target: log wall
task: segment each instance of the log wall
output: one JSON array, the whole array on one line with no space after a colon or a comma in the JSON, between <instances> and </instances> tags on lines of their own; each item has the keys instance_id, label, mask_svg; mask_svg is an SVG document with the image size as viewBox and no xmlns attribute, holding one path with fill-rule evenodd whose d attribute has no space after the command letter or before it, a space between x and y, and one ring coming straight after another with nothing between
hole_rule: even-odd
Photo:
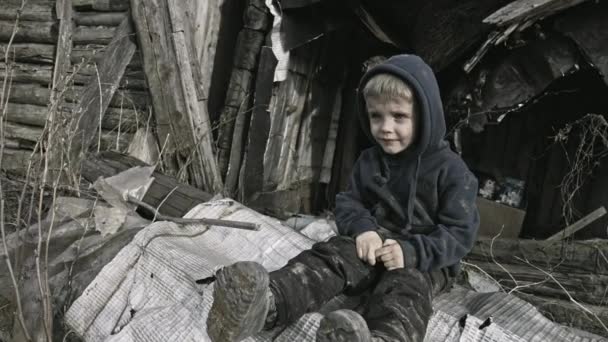
<instances>
[{"instance_id":1,"label":"log wall","mask_svg":"<svg viewBox=\"0 0 608 342\"><path fill-rule=\"evenodd\" d=\"M28 160L33 148L49 118L51 98L55 96L57 115L55 119L70 121L79 115L80 101L87 86L104 77L99 77L101 59L122 20L128 17L128 0L118 7L113 1L109 8L106 1L70 1L70 12L65 9L57 10L59 2L35 0L26 2L20 16L16 35L9 45L9 41L21 2L14 0L0 3L0 85L8 75L5 102L7 121L5 134L10 135L11 144L7 145L9 158L5 158L0 168L21 173L25 164L20 159ZM139 48L137 49L109 103L101 122L101 137L94 137L92 147L97 151L96 143L101 142L100 149L126 151L135 132L139 128L150 124L149 115L150 100L140 58ZM53 94L53 87L60 89L54 77L66 74L64 87L59 94ZM71 39L62 43L59 38L62 34ZM59 48L57 44L69 44L69 49ZM56 57L65 62L55 66ZM67 21L62 27L62 18Z\"/></svg>"}]
</instances>

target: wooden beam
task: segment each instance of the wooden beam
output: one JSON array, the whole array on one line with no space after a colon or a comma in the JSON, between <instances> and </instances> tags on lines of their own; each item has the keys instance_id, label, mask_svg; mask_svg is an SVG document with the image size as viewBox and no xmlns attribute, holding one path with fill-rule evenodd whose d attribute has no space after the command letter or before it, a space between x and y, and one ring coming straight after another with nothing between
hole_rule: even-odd
<instances>
[{"instance_id":1,"label":"wooden beam","mask_svg":"<svg viewBox=\"0 0 608 342\"><path fill-rule=\"evenodd\" d=\"M606 214L606 210L604 206L601 206L581 219L565 228L561 231L544 240L544 244L550 244L560 240L566 239L578 231Z\"/></svg>"},{"instance_id":2,"label":"wooden beam","mask_svg":"<svg viewBox=\"0 0 608 342\"><path fill-rule=\"evenodd\" d=\"M207 101L211 84L211 80L214 68L215 58L222 18L221 9L225 0L209 0L205 1L190 1L188 3L195 7L190 10L194 13L191 25L194 27L193 38L196 43L194 47L199 64L201 78L200 83L202 90L202 96L203 106L207 106Z\"/></svg>"},{"instance_id":3,"label":"wooden beam","mask_svg":"<svg viewBox=\"0 0 608 342\"><path fill-rule=\"evenodd\" d=\"M222 186L222 182L220 174L217 167L212 145L212 129L205 103L199 103L199 99L201 95L199 79L196 75L200 70L196 56L194 55L192 46L194 43L189 22L185 21L186 15L178 0L168 0L168 8L173 30L173 43L175 50L178 69L180 73L180 81L186 105L186 114L189 118L191 123L198 152L197 160L199 158L203 179L201 183L204 188L215 193L221 190Z\"/></svg>"},{"instance_id":4,"label":"wooden beam","mask_svg":"<svg viewBox=\"0 0 608 342\"><path fill-rule=\"evenodd\" d=\"M118 32L115 27L107 26L77 26L74 30L74 34L73 39L76 44L110 44L110 43Z\"/></svg>"},{"instance_id":5,"label":"wooden beam","mask_svg":"<svg viewBox=\"0 0 608 342\"><path fill-rule=\"evenodd\" d=\"M19 16L20 20L31 21L53 21L53 7L51 2L45 3L31 3L27 2ZM15 3L6 3L2 2L0 5L0 20L13 21L16 19L18 11L22 5Z\"/></svg>"},{"instance_id":6,"label":"wooden beam","mask_svg":"<svg viewBox=\"0 0 608 342\"><path fill-rule=\"evenodd\" d=\"M100 11L125 11L129 9L129 0L74 0L74 6L78 8L81 7L87 8Z\"/></svg>"},{"instance_id":7,"label":"wooden beam","mask_svg":"<svg viewBox=\"0 0 608 342\"><path fill-rule=\"evenodd\" d=\"M501 263L513 263L515 259L527 260L531 263L544 269L549 269L568 274L575 273L608 275L608 261L605 254L608 249L608 240L601 239L580 241L576 240L558 244L544 245L544 241L521 239L500 239L481 238L476 241L471 252L465 258L469 260L494 261Z\"/></svg>"},{"instance_id":8,"label":"wooden beam","mask_svg":"<svg viewBox=\"0 0 608 342\"><path fill-rule=\"evenodd\" d=\"M104 53L104 57L99 67L99 73L96 79L92 79L86 88L79 102L79 106L76 113L79 117L76 128L74 148L71 153L73 161L79 160L82 153L87 151L88 147L94 139L94 133L98 126L123 75L127 65L133 56L137 45L132 40L133 30L129 18L125 18L116 31L115 36L107 49Z\"/></svg>"},{"instance_id":9,"label":"wooden beam","mask_svg":"<svg viewBox=\"0 0 608 342\"><path fill-rule=\"evenodd\" d=\"M70 59L72 48L72 0L58 0L56 3L56 11L59 22L59 31L55 59L55 66L53 76L52 88L56 93L54 94L59 94L64 90L67 85L68 79L68 71L70 67Z\"/></svg>"},{"instance_id":10,"label":"wooden beam","mask_svg":"<svg viewBox=\"0 0 608 342\"><path fill-rule=\"evenodd\" d=\"M19 21L17 31L14 38L14 42L50 43L53 44L57 42L57 25L55 21L39 22L29 21ZM14 21L0 20L0 41L8 41L11 37L14 24Z\"/></svg>"},{"instance_id":11,"label":"wooden beam","mask_svg":"<svg viewBox=\"0 0 608 342\"><path fill-rule=\"evenodd\" d=\"M252 115L249 129L253 134L248 134L247 151L243 165L242 179L240 179L241 198L243 202L248 203L251 198L254 194L262 191L264 170L264 152L268 138L270 126L269 107L272 96L274 72L277 62L271 47L262 47L259 65L257 69L257 75L255 88Z\"/></svg>"},{"instance_id":12,"label":"wooden beam","mask_svg":"<svg viewBox=\"0 0 608 342\"><path fill-rule=\"evenodd\" d=\"M514 23L522 23L526 21L534 20L549 16L549 15L570 7L574 6L586 1L587 0L518 0L509 3L484 19L483 22L487 24L502 26L512 25Z\"/></svg>"},{"instance_id":13,"label":"wooden beam","mask_svg":"<svg viewBox=\"0 0 608 342\"><path fill-rule=\"evenodd\" d=\"M47 87L42 86L38 84L26 83L12 83L9 97L9 101L14 103L46 106L49 102L52 91ZM110 101L109 107L118 109L122 108L128 111L124 113L129 113L135 109L147 112L150 100L146 92L134 90L118 90L114 95ZM73 85L64 90L63 97L66 102L74 103L78 101L84 92L85 87L77 85ZM147 121L147 118L142 119Z\"/></svg>"},{"instance_id":14,"label":"wooden beam","mask_svg":"<svg viewBox=\"0 0 608 342\"><path fill-rule=\"evenodd\" d=\"M6 119L11 122L40 127L44 127L48 120L49 110L46 105L38 105L14 103L8 102L6 108ZM120 132L129 132L133 133L137 130L138 124L142 126L147 122L144 118L146 114L137 112L130 109L126 109L108 108L101 122L102 128L106 130L117 130L120 128ZM61 117L66 118L74 117L74 110L76 106L64 105L60 109Z\"/></svg>"},{"instance_id":15,"label":"wooden beam","mask_svg":"<svg viewBox=\"0 0 608 342\"><path fill-rule=\"evenodd\" d=\"M234 129L237 118L236 114L240 112L247 111L252 98L251 89L253 77L253 72L257 64L257 58L263 42L265 34L262 32L252 30L245 28L238 34L235 56L233 63L233 69L226 96L225 105L220 116L220 126L218 136L218 164L221 174L226 175L231 158L231 151ZM240 158L243 156L236 156L233 158Z\"/></svg>"},{"instance_id":16,"label":"wooden beam","mask_svg":"<svg viewBox=\"0 0 608 342\"><path fill-rule=\"evenodd\" d=\"M55 44L24 43L16 43L10 45L9 58L12 60L19 62L44 63L53 64L54 58ZM9 44L4 43L0 43L0 54L4 56Z\"/></svg>"},{"instance_id":17,"label":"wooden beam","mask_svg":"<svg viewBox=\"0 0 608 342\"><path fill-rule=\"evenodd\" d=\"M510 290L519 286L519 291L532 294L555 298L568 299L570 294L575 300L595 305L601 305L605 299L606 289L606 284L608 284L608 275L572 273L563 273L555 270L547 269L542 271L531 266L515 261L517 263L503 263L499 264L492 262L484 262L474 261L472 263L481 268L503 286Z\"/></svg>"},{"instance_id":18,"label":"wooden beam","mask_svg":"<svg viewBox=\"0 0 608 342\"><path fill-rule=\"evenodd\" d=\"M160 213L170 216L181 217L195 206L211 199L212 195L187 184L178 182L175 178L156 171L153 174L154 180L145 195L142 201L158 209ZM135 166L146 166L146 164L134 158L121 154L113 152L101 152L103 153L90 155L83 161L82 173L83 177L92 183L100 177L109 177Z\"/></svg>"},{"instance_id":19,"label":"wooden beam","mask_svg":"<svg viewBox=\"0 0 608 342\"><path fill-rule=\"evenodd\" d=\"M186 39L173 29L172 25L181 26L177 9L173 11L173 20L166 0L131 0L132 16L136 26L146 74L155 114L159 144L165 147L164 159L171 172L177 174L178 170L187 171L187 177L196 185L214 193L221 191L221 179L215 170L215 162L204 163L213 159L210 144L206 143L210 132L205 129L210 125L200 107L193 102L197 97L191 98L192 91L196 87L191 83L193 78L189 56ZM204 137L204 141L198 141L196 137Z\"/></svg>"},{"instance_id":20,"label":"wooden beam","mask_svg":"<svg viewBox=\"0 0 608 342\"><path fill-rule=\"evenodd\" d=\"M23 63L12 63L10 77L13 82L24 83L35 83L43 85L50 85L52 82L53 65L46 65ZM147 90L147 84L141 71L131 71L127 70L124 75L119 84L120 88L143 90ZM78 85L88 84L93 80L97 79L95 68L91 66L85 67L79 69L77 74L72 76L72 81ZM7 67L5 63L0 62L0 80L3 80L7 73Z\"/></svg>"},{"instance_id":21,"label":"wooden beam","mask_svg":"<svg viewBox=\"0 0 608 342\"><path fill-rule=\"evenodd\" d=\"M76 25L85 26L119 26L123 19L128 16L128 12L76 12L74 17L74 21Z\"/></svg>"},{"instance_id":22,"label":"wooden beam","mask_svg":"<svg viewBox=\"0 0 608 342\"><path fill-rule=\"evenodd\" d=\"M31 146L41 138L44 129L41 127L32 126L9 122L5 123L5 137L25 144L32 143L28 145ZM117 150L122 151L126 150L134 134L121 132L120 134L114 131L104 131L101 132L100 145L100 149L105 150ZM92 139L95 147L99 138L98 131L93 133Z\"/></svg>"}]
</instances>

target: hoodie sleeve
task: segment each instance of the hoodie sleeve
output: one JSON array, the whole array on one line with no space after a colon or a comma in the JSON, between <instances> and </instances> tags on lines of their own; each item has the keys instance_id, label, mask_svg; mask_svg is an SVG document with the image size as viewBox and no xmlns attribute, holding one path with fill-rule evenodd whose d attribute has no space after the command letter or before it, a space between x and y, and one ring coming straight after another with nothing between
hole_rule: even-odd
<instances>
[{"instance_id":1,"label":"hoodie sleeve","mask_svg":"<svg viewBox=\"0 0 608 342\"><path fill-rule=\"evenodd\" d=\"M403 240L399 241L403 251L406 268L417 268L422 271L428 271L456 264L471 250L476 239L479 225L479 216L476 204L477 189L478 185L475 177L470 171L452 170L447 176L439 190L439 207L436 228L429 234L414 234Z\"/></svg>"},{"instance_id":2,"label":"hoodie sleeve","mask_svg":"<svg viewBox=\"0 0 608 342\"><path fill-rule=\"evenodd\" d=\"M362 195L363 189L361 182L361 172L363 156L362 154L354 165L347 191L339 193L336 197L336 207L335 212L336 222L340 235L345 235L354 237L367 231L372 231L377 229L377 222L365 205Z\"/></svg>"}]
</instances>

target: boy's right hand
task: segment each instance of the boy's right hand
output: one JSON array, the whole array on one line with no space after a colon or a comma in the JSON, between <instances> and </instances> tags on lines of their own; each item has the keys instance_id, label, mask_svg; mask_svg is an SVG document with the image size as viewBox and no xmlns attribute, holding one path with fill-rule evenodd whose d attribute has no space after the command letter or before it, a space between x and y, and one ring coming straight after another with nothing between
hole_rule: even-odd
<instances>
[{"instance_id":1,"label":"boy's right hand","mask_svg":"<svg viewBox=\"0 0 608 342\"><path fill-rule=\"evenodd\" d=\"M357 236L355 240L356 242L357 256L362 260L373 266L375 265L376 261L376 257L375 253L377 249L382 248L383 243L380 237L377 232L373 231L367 231Z\"/></svg>"}]
</instances>

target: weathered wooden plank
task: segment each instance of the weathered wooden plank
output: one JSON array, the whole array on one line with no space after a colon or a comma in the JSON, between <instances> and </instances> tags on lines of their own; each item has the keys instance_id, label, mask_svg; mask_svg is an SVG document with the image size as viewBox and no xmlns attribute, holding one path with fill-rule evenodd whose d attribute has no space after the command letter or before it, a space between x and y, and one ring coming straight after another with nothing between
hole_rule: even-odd
<instances>
[{"instance_id":1,"label":"weathered wooden plank","mask_svg":"<svg viewBox=\"0 0 608 342\"><path fill-rule=\"evenodd\" d=\"M200 84L202 91L202 105L207 106L207 101L215 62L215 58L222 19L221 10L225 0L209 0L207 1L189 1L190 9L190 13L195 13L190 17L193 30L193 41L198 43L193 45L199 64L201 78L200 79Z\"/></svg>"},{"instance_id":2,"label":"weathered wooden plank","mask_svg":"<svg viewBox=\"0 0 608 342\"><path fill-rule=\"evenodd\" d=\"M157 132L160 145L165 147L164 160L175 174L180 169L185 168L185 175L195 184L212 192L221 191L221 179L216 178L212 174L205 174L206 168L214 166L204 165L203 161L212 158L206 150L209 146L201 146L195 137L203 135L207 138L209 131L201 131L201 127L205 127L201 116L195 117L189 114L196 113L191 107L194 103L185 98L184 90L190 91L191 80L185 80L181 77L192 78L192 71L180 73L180 70L186 70L191 66L187 58L189 49L184 49L185 41L175 40L167 2L160 0L149 1L131 0L132 17L137 28L139 43L143 56L144 66L152 98L157 127Z\"/></svg>"},{"instance_id":3,"label":"weathered wooden plank","mask_svg":"<svg viewBox=\"0 0 608 342\"><path fill-rule=\"evenodd\" d=\"M19 62L44 63L52 64L54 60L55 44L22 43L15 43L10 45L9 58L12 60ZM5 43L0 43L0 54L4 56L9 45Z\"/></svg>"},{"instance_id":4,"label":"weathered wooden plank","mask_svg":"<svg viewBox=\"0 0 608 342\"><path fill-rule=\"evenodd\" d=\"M551 236L543 241L547 244L554 243L557 241L565 239L569 237L578 231L601 217L606 214L606 209L602 206L595 210L579 220L565 228L565 229Z\"/></svg>"},{"instance_id":5,"label":"weathered wooden plank","mask_svg":"<svg viewBox=\"0 0 608 342\"><path fill-rule=\"evenodd\" d=\"M73 40L75 44L109 44L116 36L120 34L116 27L106 26L76 26L74 29Z\"/></svg>"},{"instance_id":6,"label":"weathered wooden plank","mask_svg":"<svg viewBox=\"0 0 608 342\"><path fill-rule=\"evenodd\" d=\"M269 133L270 126L269 107L272 95L274 72L277 62L271 48L265 46L261 49L259 66L257 72L252 113L248 136L247 149L242 168L243 170L241 179L239 180L241 193L240 198L247 204L254 194L262 191L264 170L264 152Z\"/></svg>"},{"instance_id":7,"label":"weathered wooden plank","mask_svg":"<svg viewBox=\"0 0 608 342\"><path fill-rule=\"evenodd\" d=\"M92 62L100 63L102 59L103 54L108 47L108 45L94 44L88 44L86 45L76 45L73 47L71 59L74 64L85 62ZM142 70L141 55L137 49L131 61L128 65L127 70L135 71Z\"/></svg>"},{"instance_id":8,"label":"weathered wooden plank","mask_svg":"<svg viewBox=\"0 0 608 342\"><path fill-rule=\"evenodd\" d=\"M34 143L38 141L42 135L43 131L43 127L32 126L8 122L5 125L5 136L10 139L16 140L25 143L29 142ZM101 143L100 148L103 150L116 149L123 152L127 147L132 138L133 135L129 133L121 133L110 131L102 131L101 136ZM94 142L95 147L99 138L98 136L98 132L94 132L92 138Z\"/></svg>"},{"instance_id":9,"label":"weathered wooden plank","mask_svg":"<svg viewBox=\"0 0 608 342\"><path fill-rule=\"evenodd\" d=\"M608 276L604 275L573 273L563 273L549 269L541 271L531 266L520 263L516 264L510 263L503 263L499 265L492 262L485 262L473 261L472 263L479 267L495 279L503 286L510 290L519 287L518 291L555 298L568 299L570 295L577 300L594 305L601 305L606 295L606 284L608 284Z\"/></svg>"},{"instance_id":10,"label":"weathered wooden plank","mask_svg":"<svg viewBox=\"0 0 608 342\"><path fill-rule=\"evenodd\" d=\"M70 59L72 47L72 4L71 0L58 0L56 3L56 9L57 17L59 20L59 31L55 59L55 66L53 76L52 88L56 91L55 96L62 92L68 84L68 71L70 67ZM55 98L50 101L56 100Z\"/></svg>"},{"instance_id":11,"label":"weathered wooden plank","mask_svg":"<svg viewBox=\"0 0 608 342\"><path fill-rule=\"evenodd\" d=\"M43 106L48 104L51 94L51 90L47 87L40 86L39 84L19 83L12 83L9 98L10 101L16 103L38 105ZM109 107L120 108L131 110L135 108L139 110L145 111L149 104L149 98L147 92L137 91L132 91L118 90L111 99ZM64 100L68 102L77 102L82 95L85 89L83 86L69 86L62 94Z\"/></svg>"},{"instance_id":12,"label":"weathered wooden plank","mask_svg":"<svg viewBox=\"0 0 608 342\"><path fill-rule=\"evenodd\" d=\"M21 63L14 63L11 68L11 72L10 76L13 82L26 83L35 83L43 85L50 85L52 82L53 65L44 65ZM142 78L143 74L141 71L127 71L124 76L119 85L122 88L142 90L147 90L147 82ZM92 67L86 67L78 70L78 73L72 76L71 80L76 84L89 84L91 79L97 79L96 70ZM6 75L7 67L3 62L0 62L0 80L3 80Z\"/></svg>"},{"instance_id":13,"label":"weathered wooden plank","mask_svg":"<svg viewBox=\"0 0 608 342\"><path fill-rule=\"evenodd\" d=\"M52 3L28 3L24 7L19 16L20 20L33 21L53 21L53 8ZM21 7L19 3L2 2L0 5L0 20L13 21L16 19L18 11Z\"/></svg>"},{"instance_id":14,"label":"weathered wooden plank","mask_svg":"<svg viewBox=\"0 0 608 342\"><path fill-rule=\"evenodd\" d=\"M16 62L24 62L36 64L54 64L56 44L26 43L13 43L10 48L9 57ZM91 44L87 45L77 45L73 46L70 59L73 64L78 64L84 61L96 62L100 62L107 45ZM139 52L136 51L134 57L128 66L128 70L134 71L142 68ZM5 43L0 43L0 53L4 56L8 45Z\"/></svg>"},{"instance_id":15,"label":"weathered wooden plank","mask_svg":"<svg viewBox=\"0 0 608 342\"><path fill-rule=\"evenodd\" d=\"M256 31L248 29L244 29L239 32L237 39L236 48L233 67L246 70L253 71L257 65L258 56L265 37L264 32Z\"/></svg>"},{"instance_id":16,"label":"weathered wooden plank","mask_svg":"<svg viewBox=\"0 0 608 342\"><path fill-rule=\"evenodd\" d=\"M243 18L243 27L246 28L257 31L266 32L268 31L270 23L270 14L268 9L265 4L264 0L250 0L244 13Z\"/></svg>"},{"instance_id":17,"label":"weathered wooden plank","mask_svg":"<svg viewBox=\"0 0 608 342\"><path fill-rule=\"evenodd\" d=\"M12 122L41 127L44 127L47 121L49 113L48 107L44 105L40 105L13 103L9 102L6 107L6 116L7 120ZM101 122L102 128L108 130L120 130L124 132L135 132L137 128L138 124L143 126L145 124L144 113L139 113L130 109L124 109L108 108ZM75 116L73 112L74 106L64 105L60 110L63 117L70 117Z\"/></svg>"},{"instance_id":18,"label":"weathered wooden plank","mask_svg":"<svg viewBox=\"0 0 608 342\"><path fill-rule=\"evenodd\" d=\"M544 315L555 322L596 334L601 336L608 337L608 333L603 325L608 321L608 308L606 305L600 306L585 304L584 308L569 300L562 300L548 297L540 296L519 292L515 292L514 294L532 304Z\"/></svg>"},{"instance_id":19,"label":"weathered wooden plank","mask_svg":"<svg viewBox=\"0 0 608 342\"><path fill-rule=\"evenodd\" d=\"M319 180L320 183L329 184L331 180L332 169L336 147L339 124L342 107L342 94L343 88L339 87L336 93L334 104L331 113L331 119L325 147Z\"/></svg>"},{"instance_id":20,"label":"weathered wooden plank","mask_svg":"<svg viewBox=\"0 0 608 342\"><path fill-rule=\"evenodd\" d=\"M104 52L104 57L99 67L98 80L93 79L87 86L79 103L79 107L76 112L80 117L78 121L78 125L75 129L75 147L72 151L72 160L78 160L81 153L86 152L90 143L94 137L94 133L102 118L117 87L119 82L123 75L127 65L133 56L137 45L132 40L133 28L128 17L126 18L116 31L116 35L110 44L109 48Z\"/></svg>"},{"instance_id":21,"label":"weathered wooden plank","mask_svg":"<svg viewBox=\"0 0 608 342\"><path fill-rule=\"evenodd\" d=\"M516 258L527 261L543 269L552 269L565 274L574 273L582 273L608 275L608 259L606 253L608 249L608 240L597 239L580 241L576 240L544 246L542 241L522 239L492 239L483 238L478 240L466 258L472 260L490 261L495 260L501 263L513 263Z\"/></svg>"},{"instance_id":22,"label":"weathered wooden plank","mask_svg":"<svg viewBox=\"0 0 608 342\"><path fill-rule=\"evenodd\" d=\"M128 16L128 12L75 12L74 21L76 25L85 26L109 26L111 27L120 25L123 19Z\"/></svg>"},{"instance_id":23,"label":"weathered wooden plank","mask_svg":"<svg viewBox=\"0 0 608 342\"><path fill-rule=\"evenodd\" d=\"M5 171L26 172L28 165L28 163L31 158L32 150L9 148L11 147L4 147L3 154L0 165L0 169Z\"/></svg>"},{"instance_id":24,"label":"weathered wooden plank","mask_svg":"<svg viewBox=\"0 0 608 342\"><path fill-rule=\"evenodd\" d=\"M275 94L271 100L270 111L271 126L264 156L264 191L268 191L275 190L282 180L287 168L289 159L294 157L301 116L303 111L310 80L308 77L295 73L289 72L287 79L279 84Z\"/></svg>"},{"instance_id":25,"label":"weathered wooden plank","mask_svg":"<svg viewBox=\"0 0 608 342\"><path fill-rule=\"evenodd\" d=\"M244 12L244 17L249 23L238 33L235 56L233 60L233 69L222 112L221 111L218 138L218 164L221 175L225 175L228 171L228 167L231 161L241 160L242 155L231 156L232 141L234 137L235 125L237 119L242 128L245 118L233 115L246 108L252 102L250 94L252 85L253 71L257 65L257 60L266 34L264 25L257 25L256 22L268 20L265 16L266 12L262 11L262 15L258 15L264 6L259 0L250 0ZM242 152L240 146L244 138L240 136L235 144L236 152ZM237 175L239 170L233 168L232 181L236 182L235 171ZM260 32L246 26L260 27ZM236 113L233 108L242 108Z\"/></svg>"},{"instance_id":26,"label":"weathered wooden plank","mask_svg":"<svg viewBox=\"0 0 608 342\"><path fill-rule=\"evenodd\" d=\"M487 24L491 24L499 26L506 26L516 22L522 22L530 20L534 18L538 19L541 18L586 1L587 0L518 0L507 4L484 19L483 22Z\"/></svg>"},{"instance_id":27,"label":"weathered wooden plank","mask_svg":"<svg viewBox=\"0 0 608 342\"><path fill-rule=\"evenodd\" d=\"M195 81L198 81L197 73L193 71L200 72L197 59L194 53L190 24L185 20L186 14L180 10L183 7L175 0L168 0L168 7L173 29L173 39L178 68L180 72L180 81L186 105L187 116L192 124L194 137L199 155L200 164L203 178L199 183L203 185L205 189L215 192L222 190L222 181L213 152L212 143L212 129L206 107L203 103L199 103L199 100L201 91Z\"/></svg>"},{"instance_id":28,"label":"weathered wooden plank","mask_svg":"<svg viewBox=\"0 0 608 342\"><path fill-rule=\"evenodd\" d=\"M43 43L56 43L57 37L57 32L58 28L56 23L53 21L44 22L24 21L19 20L18 29L14 37L14 42L18 43L22 42ZM13 33L14 21L0 20L0 41L8 41Z\"/></svg>"},{"instance_id":29,"label":"weathered wooden plank","mask_svg":"<svg viewBox=\"0 0 608 342\"><path fill-rule=\"evenodd\" d=\"M74 0L74 6L78 8L82 7L83 8L91 9L101 11L125 11L129 9L129 0Z\"/></svg>"},{"instance_id":30,"label":"weathered wooden plank","mask_svg":"<svg viewBox=\"0 0 608 342\"><path fill-rule=\"evenodd\" d=\"M154 180L145 195L142 201L153 206L158 209L161 214L176 217L181 217L195 206L211 199L212 195L187 184L178 182L175 178L156 171L153 174ZM83 177L92 183L100 177L109 177L135 166L145 166L146 164L134 158L114 152L103 152L96 155L90 155L83 161L82 173Z\"/></svg>"},{"instance_id":31,"label":"weathered wooden plank","mask_svg":"<svg viewBox=\"0 0 608 342\"><path fill-rule=\"evenodd\" d=\"M225 175L227 171L230 158L234 128L238 113L240 108L246 109L250 103L249 92L253 78L252 72L248 70L234 68L232 72L230 81L226 95L225 104L220 116L220 127L217 140L218 166L221 174Z\"/></svg>"}]
</instances>

